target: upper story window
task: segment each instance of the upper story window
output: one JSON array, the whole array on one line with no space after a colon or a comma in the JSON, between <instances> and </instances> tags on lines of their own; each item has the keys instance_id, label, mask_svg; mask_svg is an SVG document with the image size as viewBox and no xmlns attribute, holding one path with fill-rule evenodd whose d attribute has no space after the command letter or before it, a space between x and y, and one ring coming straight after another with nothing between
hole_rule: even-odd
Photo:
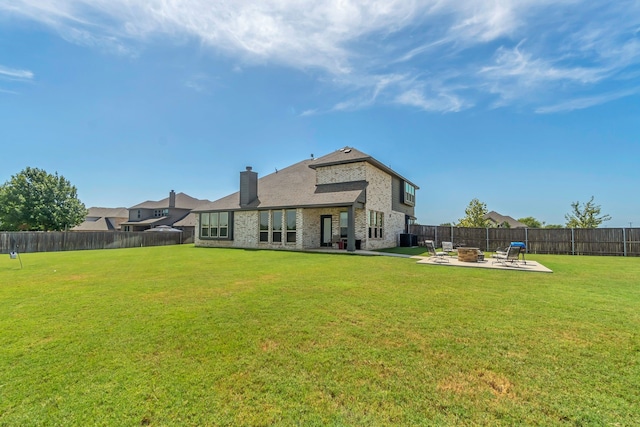
<instances>
[{"instance_id":1,"label":"upper story window","mask_svg":"<svg viewBox=\"0 0 640 427\"><path fill-rule=\"evenodd\" d=\"M404 182L404 196L403 203L407 205L414 206L415 206L415 186L414 186L407 182Z\"/></svg>"},{"instance_id":2,"label":"upper story window","mask_svg":"<svg viewBox=\"0 0 640 427\"><path fill-rule=\"evenodd\" d=\"M157 217L168 216L169 212L169 209L157 209L155 210L154 211L154 217Z\"/></svg>"}]
</instances>

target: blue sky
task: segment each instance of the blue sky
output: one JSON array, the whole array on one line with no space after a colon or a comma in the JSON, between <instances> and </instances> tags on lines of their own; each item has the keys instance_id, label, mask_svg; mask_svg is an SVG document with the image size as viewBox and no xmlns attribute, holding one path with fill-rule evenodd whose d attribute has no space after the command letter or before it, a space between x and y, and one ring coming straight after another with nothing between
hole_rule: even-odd
<instances>
[{"instance_id":1,"label":"blue sky","mask_svg":"<svg viewBox=\"0 0 640 427\"><path fill-rule=\"evenodd\" d=\"M472 198L486 202L488 209L517 218L532 216L549 224L564 224L572 202L594 199L611 218L604 226L640 226L640 5L639 1L519 0L468 1L346 0L307 2L284 0L239 1L173 0L0 0L0 184L29 165L62 174L77 187L80 199L88 206L125 207L166 197L171 189L202 199L214 200L238 190L239 172L249 165L262 176L314 155L318 157L348 145L372 155L418 185L416 215L422 225L459 221Z\"/></svg>"}]
</instances>

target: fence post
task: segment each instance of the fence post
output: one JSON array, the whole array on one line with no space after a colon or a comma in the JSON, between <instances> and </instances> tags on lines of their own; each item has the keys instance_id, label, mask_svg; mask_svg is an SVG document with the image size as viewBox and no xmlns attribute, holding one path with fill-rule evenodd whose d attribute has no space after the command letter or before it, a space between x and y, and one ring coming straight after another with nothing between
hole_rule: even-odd
<instances>
[{"instance_id":1,"label":"fence post","mask_svg":"<svg viewBox=\"0 0 640 427\"><path fill-rule=\"evenodd\" d=\"M528 227L526 227L525 230L525 252L529 252L528 250L529 246L528 241Z\"/></svg>"},{"instance_id":2,"label":"fence post","mask_svg":"<svg viewBox=\"0 0 640 427\"><path fill-rule=\"evenodd\" d=\"M575 255L575 243L574 228L571 228L571 241L572 251L572 255Z\"/></svg>"},{"instance_id":3,"label":"fence post","mask_svg":"<svg viewBox=\"0 0 640 427\"><path fill-rule=\"evenodd\" d=\"M626 230L623 226L622 230L623 238L623 256L625 256L626 258L627 254Z\"/></svg>"},{"instance_id":4,"label":"fence post","mask_svg":"<svg viewBox=\"0 0 640 427\"><path fill-rule=\"evenodd\" d=\"M452 244L454 244L454 227L453 225L449 226L451 227L451 231L450 235Z\"/></svg>"},{"instance_id":5,"label":"fence post","mask_svg":"<svg viewBox=\"0 0 640 427\"><path fill-rule=\"evenodd\" d=\"M485 251L489 252L489 229L490 228L486 227L486 246Z\"/></svg>"}]
</instances>

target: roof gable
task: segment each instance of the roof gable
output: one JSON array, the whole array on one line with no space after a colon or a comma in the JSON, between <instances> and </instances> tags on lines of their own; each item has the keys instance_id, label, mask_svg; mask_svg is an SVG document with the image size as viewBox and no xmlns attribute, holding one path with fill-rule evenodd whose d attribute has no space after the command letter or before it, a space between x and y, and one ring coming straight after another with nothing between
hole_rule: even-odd
<instances>
[{"instance_id":1,"label":"roof gable","mask_svg":"<svg viewBox=\"0 0 640 427\"><path fill-rule=\"evenodd\" d=\"M388 166L382 163L371 156L352 147L345 147L317 159L309 166L314 169L322 167L361 162L367 162L387 173L411 184L417 189L419 189L419 187L393 170Z\"/></svg>"}]
</instances>

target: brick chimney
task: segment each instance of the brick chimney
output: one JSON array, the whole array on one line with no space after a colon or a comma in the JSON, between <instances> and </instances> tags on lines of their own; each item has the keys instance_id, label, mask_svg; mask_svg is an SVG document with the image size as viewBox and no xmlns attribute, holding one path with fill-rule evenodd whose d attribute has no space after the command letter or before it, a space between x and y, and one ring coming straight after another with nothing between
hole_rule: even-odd
<instances>
[{"instance_id":1,"label":"brick chimney","mask_svg":"<svg viewBox=\"0 0 640 427\"><path fill-rule=\"evenodd\" d=\"M252 171L252 167L247 166L245 171L240 172L240 207L246 207L257 199L258 195L258 174Z\"/></svg>"},{"instance_id":2,"label":"brick chimney","mask_svg":"<svg viewBox=\"0 0 640 427\"><path fill-rule=\"evenodd\" d=\"M174 190L171 190L169 196L169 208L175 208L176 199L176 195Z\"/></svg>"}]
</instances>

